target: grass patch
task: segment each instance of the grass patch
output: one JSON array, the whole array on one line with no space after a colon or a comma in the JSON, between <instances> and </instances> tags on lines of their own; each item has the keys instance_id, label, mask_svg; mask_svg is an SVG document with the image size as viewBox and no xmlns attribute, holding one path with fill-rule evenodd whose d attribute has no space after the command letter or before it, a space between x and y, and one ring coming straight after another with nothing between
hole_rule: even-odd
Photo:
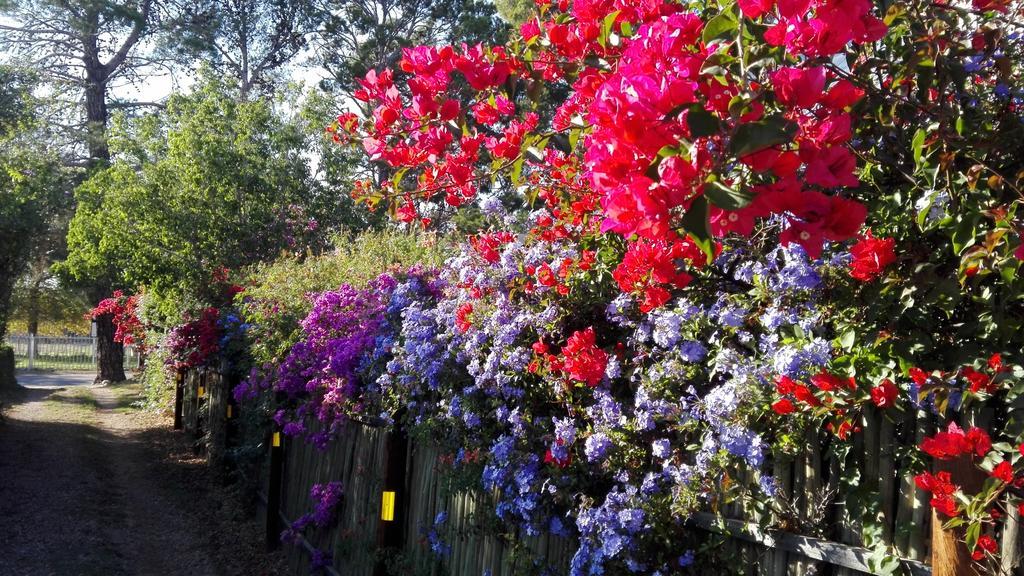
<instances>
[{"instance_id":1,"label":"grass patch","mask_svg":"<svg viewBox=\"0 0 1024 576\"><path fill-rule=\"evenodd\" d=\"M123 382L109 385L109 389L113 391L116 397L116 401L111 410L118 413L130 413L138 411L144 408L146 403L144 396L144 388L142 383L134 377Z\"/></svg>"},{"instance_id":2,"label":"grass patch","mask_svg":"<svg viewBox=\"0 0 1024 576\"><path fill-rule=\"evenodd\" d=\"M85 424L94 424L100 404L88 388L70 388L56 391L47 397L44 404L47 411L55 416L54 420L58 421Z\"/></svg>"}]
</instances>

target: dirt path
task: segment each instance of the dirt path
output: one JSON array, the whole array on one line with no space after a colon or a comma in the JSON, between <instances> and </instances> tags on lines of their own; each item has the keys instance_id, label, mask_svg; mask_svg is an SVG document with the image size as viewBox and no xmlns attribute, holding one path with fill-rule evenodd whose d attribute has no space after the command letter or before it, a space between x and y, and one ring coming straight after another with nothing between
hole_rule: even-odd
<instances>
[{"instance_id":1,"label":"dirt path","mask_svg":"<svg viewBox=\"0 0 1024 576\"><path fill-rule=\"evenodd\" d=\"M239 516L238 507L199 462L190 457L167 428L165 419L130 408L136 391L129 387L78 386L65 390L29 389L15 402L0 425L0 574L7 576L175 576L279 575L276 558L262 557L257 526Z\"/></svg>"}]
</instances>

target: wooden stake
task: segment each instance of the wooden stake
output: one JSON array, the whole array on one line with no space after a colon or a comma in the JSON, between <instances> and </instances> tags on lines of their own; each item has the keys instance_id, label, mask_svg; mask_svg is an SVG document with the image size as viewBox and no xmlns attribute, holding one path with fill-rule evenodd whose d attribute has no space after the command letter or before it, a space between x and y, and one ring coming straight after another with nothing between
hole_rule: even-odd
<instances>
[{"instance_id":1,"label":"wooden stake","mask_svg":"<svg viewBox=\"0 0 1024 576\"><path fill-rule=\"evenodd\" d=\"M280 544L280 537L282 530L280 514L283 473L283 440L281 432L274 432L271 439L269 478L268 483L266 519L266 546L268 550L275 550Z\"/></svg>"},{"instance_id":2,"label":"wooden stake","mask_svg":"<svg viewBox=\"0 0 1024 576\"><path fill-rule=\"evenodd\" d=\"M968 576L976 573L971 557L971 552L961 540L962 530L943 530L943 524L948 518L932 509L932 576ZM974 466L970 456L964 456L951 460L940 460L936 462L936 472L946 471L950 473L953 482L961 485L965 493L972 494L980 490L984 481L984 474Z\"/></svg>"},{"instance_id":3,"label":"wooden stake","mask_svg":"<svg viewBox=\"0 0 1024 576\"><path fill-rule=\"evenodd\" d=\"M179 369L175 374L174 380L175 388L174 413L174 417L173 430L181 430L183 427L183 412L184 386L185 372Z\"/></svg>"}]
</instances>

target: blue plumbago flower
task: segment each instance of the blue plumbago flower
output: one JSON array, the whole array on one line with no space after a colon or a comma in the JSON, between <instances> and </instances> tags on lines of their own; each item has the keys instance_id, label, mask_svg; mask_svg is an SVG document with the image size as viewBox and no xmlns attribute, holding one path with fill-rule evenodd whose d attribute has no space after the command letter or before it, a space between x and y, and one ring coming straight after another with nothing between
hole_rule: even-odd
<instances>
[{"instance_id":1,"label":"blue plumbago flower","mask_svg":"<svg viewBox=\"0 0 1024 576\"><path fill-rule=\"evenodd\" d=\"M688 550L676 560L679 567L687 567L693 565L695 558L695 554L693 550Z\"/></svg>"},{"instance_id":2,"label":"blue plumbago flower","mask_svg":"<svg viewBox=\"0 0 1024 576\"><path fill-rule=\"evenodd\" d=\"M718 319L721 324L729 327L738 328L744 324L747 310L739 307L727 306L718 312Z\"/></svg>"},{"instance_id":3,"label":"blue plumbago flower","mask_svg":"<svg viewBox=\"0 0 1024 576\"><path fill-rule=\"evenodd\" d=\"M432 552L437 556L441 557L449 555L451 551L450 545L446 543L440 533L441 530L448 519L448 515L447 511L441 511L436 515L433 523L427 532L426 536Z\"/></svg>"},{"instance_id":4,"label":"blue plumbago flower","mask_svg":"<svg viewBox=\"0 0 1024 576\"><path fill-rule=\"evenodd\" d=\"M925 218L926 223L930 223L938 221L946 217L947 213L947 209L950 199L948 192L944 191L930 190L915 202L915 209L919 212L927 211Z\"/></svg>"},{"instance_id":5,"label":"blue plumbago flower","mask_svg":"<svg viewBox=\"0 0 1024 576\"><path fill-rule=\"evenodd\" d=\"M671 348L680 340L680 331L683 321L681 315L669 310L660 309L650 313L650 318L653 320L654 326L652 334L655 344L664 348Z\"/></svg>"},{"instance_id":6,"label":"blue plumbago flower","mask_svg":"<svg viewBox=\"0 0 1024 576\"><path fill-rule=\"evenodd\" d=\"M605 433L597 432L587 437L584 446L584 452L586 457L589 462L597 462L604 459L608 450L612 444L610 439Z\"/></svg>"},{"instance_id":7,"label":"blue plumbago flower","mask_svg":"<svg viewBox=\"0 0 1024 576\"><path fill-rule=\"evenodd\" d=\"M702 362L706 357L708 352L706 347L701 343L694 341L683 341L679 347L679 353L681 358L687 362Z\"/></svg>"},{"instance_id":8,"label":"blue plumbago flower","mask_svg":"<svg viewBox=\"0 0 1024 576\"><path fill-rule=\"evenodd\" d=\"M669 458L671 454L671 445L669 440L665 439L657 439L652 444L652 453L656 458L663 459Z\"/></svg>"},{"instance_id":9,"label":"blue plumbago flower","mask_svg":"<svg viewBox=\"0 0 1024 576\"><path fill-rule=\"evenodd\" d=\"M611 429L615 429L619 428L625 424L625 420L621 404L618 402L605 390L597 389L594 393L595 404L587 408L587 412L597 426L605 427Z\"/></svg>"},{"instance_id":10,"label":"blue plumbago flower","mask_svg":"<svg viewBox=\"0 0 1024 576\"><path fill-rule=\"evenodd\" d=\"M632 320L627 315L634 310L633 298L628 294L620 294L609 303L606 308L606 316L608 320L614 324L624 327L628 327L634 324Z\"/></svg>"},{"instance_id":11,"label":"blue plumbago flower","mask_svg":"<svg viewBox=\"0 0 1024 576\"><path fill-rule=\"evenodd\" d=\"M777 495L778 489L778 483L774 477L766 474L761 474L758 479L760 489L766 496L773 498Z\"/></svg>"},{"instance_id":12,"label":"blue plumbago flower","mask_svg":"<svg viewBox=\"0 0 1024 576\"><path fill-rule=\"evenodd\" d=\"M578 248L520 235L484 255L468 245L451 259L437 277L395 275L393 284L369 307L374 330L354 329L328 334L327 359L319 365L313 333L328 323L319 322L297 347L288 371L297 394L348 393L344 379L325 380L316 369L325 364L330 372L351 369L358 382L356 397L384 414L406 407L410 423L444 431L445 448L466 471L479 469L482 488L496 494L496 515L528 535L544 532L571 535L580 543L570 570L574 576L623 571L674 573L677 554L653 556L647 531L669 501L697 502L708 481L738 466L753 467L766 495L774 487L762 469L768 448L752 416L751 403L765 396L765 386L781 373L800 378L829 365L832 359L831 343L822 337L831 333L825 308L815 303L824 282L848 254L830 245L821 260L810 260L798 245L780 248L761 258L728 246L715 265L752 288L699 305L681 297L648 314L641 313L631 295L619 295L605 306L606 323L593 319L602 332L598 344L608 354L603 381L594 388L573 384L530 345L539 340L557 357L569 334L585 323L581 311L543 291L520 290L527 266L545 264L558 271L563 257L578 257ZM622 446L650 446L650 457L624 470ZM253 378L241 394L252 395L276 382L276 366ZM444 529L426 537L435 553L445 553ZM306 433L305 422L288 411L278 422ZM568 470L544 461L548 450L556 460L576 461ZM468 304L473 309L460 326L456 314ZM344 342L345 337L369 331L366 340ZM323 388L306 389L312 375ZM701 286L685 293L697 301ZM692 563L692 550L680 557Z\"/></svg>"},{"instance_id":13,"label":"blue plumbago flower","mask_svg":"<svg viewBox=\"0 0 1024 576\"><path fill-rule=\"evenodd\" d=\"M575 441L576 435L575 421L571 418L559 418L555 417L553 421L555 429L555 437L550 446L552 457L558 461L567 461L569 454L569 450Z\"/></svg>"},{"instance_id":14,"label":"blue plumbago flower","mask_svg":"<svg viewBox=\"0 0 1024 576\"><path fill-rule=\"evenodd\" d=\"M478 205L482 213L488 216L501 218L505 216L506 210L500 199L494 196L484 196L479 200Z\"/></svg>"}]
</instances>

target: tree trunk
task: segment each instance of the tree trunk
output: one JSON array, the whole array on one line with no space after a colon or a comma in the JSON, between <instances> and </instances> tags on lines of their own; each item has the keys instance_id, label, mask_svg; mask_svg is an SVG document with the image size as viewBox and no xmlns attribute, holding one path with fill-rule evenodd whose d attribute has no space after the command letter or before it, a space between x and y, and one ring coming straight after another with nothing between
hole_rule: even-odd
<instances>
[{"instance_id":1,"label":"tree trunk","mask_svg":"<svg viewBox=\"0 0 1024 576\"><path fill-rule=\"evenodd\" d=\"M27 308L27 327L29 334L34 336L38 335L40 311L39 301L40 295L40 287L38 283L33 283L29 289Z\"/></svg>"},{"instance_id":2,"label":"tree trunk","mask_svg":"<svg viewBox=\"0 0 1024 576\"><path fill-rule=\"evenodd\" d=\"M91 73L87 70L88 81L85 89L86 109L88 129L89 168L106 166L110 159L110 153L107 141L106 132L109 116L106 99L106 80L93 77L103 74L98 71Z\"/></svg>"},{"instance_id":3,"label":"tree trunk","mask_svg":"<svg viewBox=\"0 0 1024 576\"><path fill-rule=\"evenodd\" d=\"M97 354L97 372L96 383L104 381L119 382L126 380L123 364L125 359L123 345L114 341L114 335L116 331L113 321L113 314L104 314L96 318Z\"/></svg>"}]
</instances>

